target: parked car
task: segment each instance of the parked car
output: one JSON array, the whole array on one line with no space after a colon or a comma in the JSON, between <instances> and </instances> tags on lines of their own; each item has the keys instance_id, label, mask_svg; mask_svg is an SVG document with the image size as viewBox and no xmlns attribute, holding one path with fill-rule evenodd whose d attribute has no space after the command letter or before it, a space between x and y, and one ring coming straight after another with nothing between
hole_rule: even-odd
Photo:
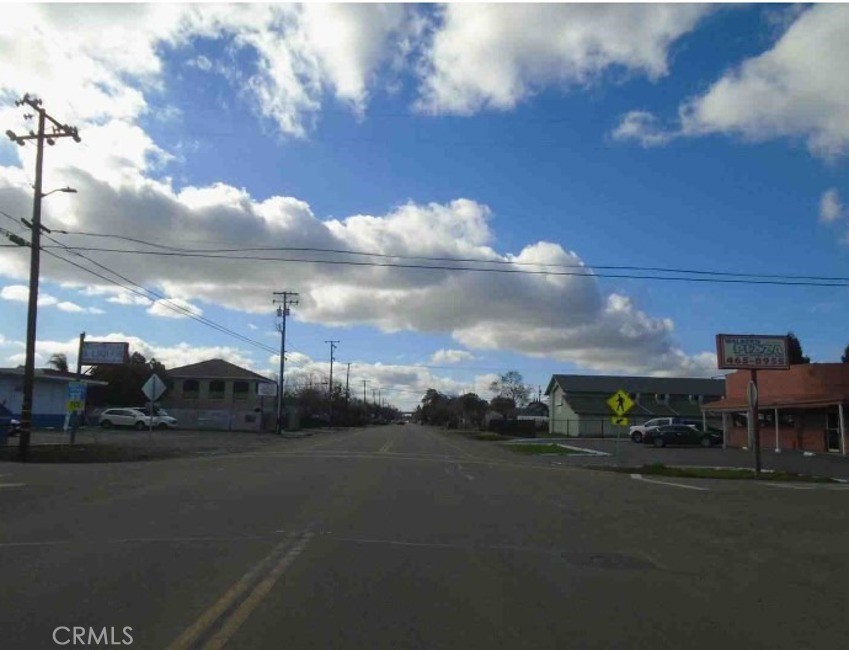
<instances>
[{"instance_id":1,"label":"parked car","mask_svg":"<svg viewBox=\"0 0 849 650\"><path fill-rule=\"evenodd\" d=\"M140 408L109 408L100 413L99 420L101 427L106 428L114 426L122 426L133 427L139 430L149 429L151 426L151 418ZM161 414L153 417L152 428L162 429L173 428L177 427L177 420L170 416Z\"/></svg>"},{"instance_id":2,"label":"parked car","mask_svg":"<svg viewBox=\"0 0 849 650\"><path fill-rule=\"evenodd\" d=\"M694 428L700 428L700 423L680 417L660 417L649 420L641 425L634 425L629 428L629 435L633 442L638 443L642 442L645 432L649 429L660 426L667 426L680 424Z\"/></svg>"},{"instance_id":3,"label":"parked car","mask_svg":"<svg viewBox=\"0 0 849 650\"><path fill-rule=\"evenodd\" d=\"M675 424L654 427L647 429L643 435L643 443L652 444L656 447L664 447L668 445L700 445L704 447L708 447L722 444L722 435L711 431L703 431L685 424Z\"/></svg>"}]
</instances>

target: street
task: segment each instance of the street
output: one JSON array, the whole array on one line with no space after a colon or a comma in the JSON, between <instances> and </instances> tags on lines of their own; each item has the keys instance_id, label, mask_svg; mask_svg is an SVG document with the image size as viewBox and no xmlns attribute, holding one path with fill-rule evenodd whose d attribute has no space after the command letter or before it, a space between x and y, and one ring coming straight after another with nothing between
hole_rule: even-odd
<instances>
[{"instance_id":1,"label":"street","mask_svg":"<svg viewBox=\"0 0 849 650\"><path fill-rule=\"evenodd\" d=\"M579 468L556 457L525 457L498 446L412 423L323 433L305 439L282 439L238 453L152 462L80 465L0 464L0 544L0 646L13 649L56 648L56 627L114 628L116 641L129 626L134 649L384 648L749 648L790 649L838 647L844 642L844 586L849 578L846 555L849 544L849 493L844 486L786 488L743 482L673 479L649 483L630 476Z\"/></svg>"}]
</instances>

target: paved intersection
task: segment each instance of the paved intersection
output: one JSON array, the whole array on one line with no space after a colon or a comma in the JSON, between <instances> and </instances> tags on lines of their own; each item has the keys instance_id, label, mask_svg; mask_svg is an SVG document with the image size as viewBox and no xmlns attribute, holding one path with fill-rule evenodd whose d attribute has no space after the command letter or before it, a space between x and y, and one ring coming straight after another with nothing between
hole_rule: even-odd
<instances>
[{"instance_id":1,"label":"paved intersection","mask_svg":"<svg viewBox=\"0 0 849 650\"><path fill-rule=\"evenodd\" d=\"M4 649L56 648L51 636L56 626L133 627L133 648L272 648L636 648L681 647L816 648L842 645L843 590L849 574L845 560L849 537L846 495L834 490L782 489L736 482L670 480L709 489L695 490L634 480L630 476L579 469L552 458L526 458L497 446L412 424L327 433L300 440L280 440L239 453L143 463L49 466L3 464L1 482L25 483L24 487L0 490L0 621Z\"/></svg>"}]
</instances>

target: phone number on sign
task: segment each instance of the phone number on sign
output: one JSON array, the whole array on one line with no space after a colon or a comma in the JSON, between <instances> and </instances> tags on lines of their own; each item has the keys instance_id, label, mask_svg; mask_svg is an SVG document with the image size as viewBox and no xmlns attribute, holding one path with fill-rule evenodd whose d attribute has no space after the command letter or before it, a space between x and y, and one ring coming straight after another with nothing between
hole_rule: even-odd
<instances>
[{"instance_id":1,"label":"phone number on sign","mask_svg":"<svg viewBox=\"0 0 849 650\"><path fill-rule=\"evenodd\" d=\"M781 341L767 342L754 340L741 340L725 339L724 345L726 356L772 357L784 359L785 353L784 347Z\"/></svg>"},{"instance_id":2,"label":"phone number on sign","mask_svg":"<svg viewBox=\"0 0 849 650\"><path fill-rule=\"evenodd\" d=\"M766 367L771 366L784 366L784 358L768 357L749 357L745 356L741 357L735 357L727 356L724 363L728 364L754 366L762 366Z\"/></svg>"}]
</instances>

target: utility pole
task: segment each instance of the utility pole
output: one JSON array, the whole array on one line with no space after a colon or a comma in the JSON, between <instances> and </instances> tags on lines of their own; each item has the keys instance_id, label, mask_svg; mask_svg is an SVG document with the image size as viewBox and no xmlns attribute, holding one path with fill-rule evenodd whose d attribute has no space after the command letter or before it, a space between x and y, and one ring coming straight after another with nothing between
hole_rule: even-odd
<instances>
[{"instance_id":1,"label":"utility pole","mask_svg":"<svg viewBox=\"0 0 849 650\"><path fill-rule=\"evenodd\" d=\"M23 462L28 461L32 422L32 409L33 399L38 287L39 283L41 219L41 202L46 195L42 190L42 175L45 140L51 146L55 144L55 140L62 137L72 137L75 142L80 142L77 128L61 123L47 113L42 107L42 101L25 94L23 98L15 102L16 106L28 106L38 114L38 133L30 131L28 135L19 136L9 129L5 134L20 146L24 146L27 140L35 140L37 147L31 237L30 271L26 341L26 352L21 413L21 430L19 442L19 459ZM47 121L51 123L51 133L46 132ZM58 191L75 192L70 187ZM25 119L31 119L34 115L26 114Z\"/></svg>"},{"instance_id":2,"label":"utility pole","mask_svg":"<svg viewBox=\"0 0 849 650\"><path fill-rule=\"evenodd\" d=\"M328 387L329 387L328 399L329 403L329 426L333 427L333 375L334 353L337 345L340 341L329 340L324 342L330 344L330 371Z\"/></svg>"},{"instance_id":3,"label":"utility pole","mask_svg":"<svg viewBox=\"0 0 849 650\"><path fill-rule=\"evenodd\" d=\"M285 356L286 320L290 313L290 306L299 304L297 298L299 294L295 292L287 291L281 292L274 292L273 304L278 304L282 303L282 307L278 307L277 312L277 327L281 334L280 363L277 410L277 434L281 436L283 429L283 399ZM282 299L278 299L277 296L282 296Z\"/></svg>"},{"instance_id":4,"label":"utility pole","mask_svg":"<svg viewBox=\"0 0 849 650\"><path fill-rule=\"evenodd\" d=\"M349 384L351 363L349 362L347 363L346 382L346 403L345 401L346 409L346 417L348 417L347 414L348 406L350 398Z\"/></svg>"},{"instance_id":5,"label":"utility pole","mask_svg":"<svg viewBox=\"0 0 849 650\"><path fill-rule=\"evenodd\" d=\"M363 417L367 420L367 410L366 391L366 387L369 381L365 379L362 380L363 386ZM366 423L368 422L364 422L364 424Z\"/></svg>"}]
</instances>

